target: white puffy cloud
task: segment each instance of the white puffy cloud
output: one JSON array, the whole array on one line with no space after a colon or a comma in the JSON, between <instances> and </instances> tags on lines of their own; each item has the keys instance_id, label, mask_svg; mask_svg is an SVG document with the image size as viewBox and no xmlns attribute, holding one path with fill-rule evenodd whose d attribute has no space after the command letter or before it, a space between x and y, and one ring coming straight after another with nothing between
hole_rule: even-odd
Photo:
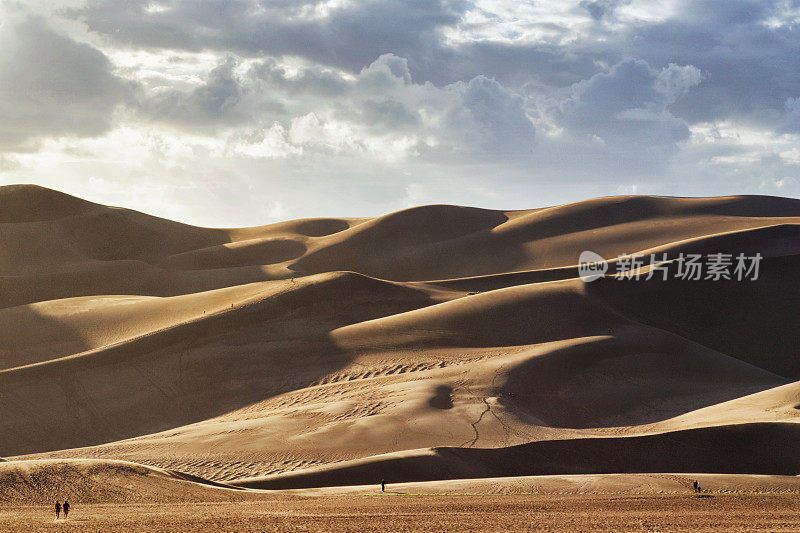
<instances>
[{"instance_id":1,"label":"white puffy cloud","mask_svg":"<svg viewBox=\"0 0 800 533\"><path fill-rule=\"evenodd\" d=\"M500 154L523 154L532 152L535 130L525 111L522 98L504 87L495 80L478 75L467 83L459 82L451 87L453 91L459 94L461 105L452 109L444 127L464 131L474 138L473 145L491 153Z\"/></svg>"},{"instance_id":2,"label":"white puffy cloud","mask_svg":"<svg viewBox=\"0 0 800 533\"><path fill-rule=\"evenodd\" d=\"M553 112L556 122L570 131L599 139L604 142L628 147L669 145L689 138L690 132L687 123L670 112L669 106L703 80L702 72L692 66L680 66L672 64L660 70L653 69L644 60L626 60L615 65L607 72L599 73L572 86L570 97L558 103Z\"/></svg>"},{"instance_id":3,"label":"white puffy cloud","mask_svg":"<svg viewBox=\"0 0 800 533\"><path fill-rule=\"evenodd\" d=\"M482 76L441 87L428 83L414 83L406 58L385 53L353 76L340 72L321 70L315 66L294 68L291 73L273 58L249 64L241 73L236 70L240 63L230 55L194 87L167 90L157 87L144 91L138 107L150 121L161 122L196 133L204 131L211 125L220 130L243 129L230 134L229 143L237 153L258 153L260 149L246 146L252 138L259 145L267 139L273 147L278 127L288 148L269 152L273 154L294 154L303 149L330 153L365 152L384 160L411 154L427 154L432 157L450 154L480 158L491 158L498 154L531 153L535 130L525 111L523 98L495 81Z\"/></svg>"}]
</instances>

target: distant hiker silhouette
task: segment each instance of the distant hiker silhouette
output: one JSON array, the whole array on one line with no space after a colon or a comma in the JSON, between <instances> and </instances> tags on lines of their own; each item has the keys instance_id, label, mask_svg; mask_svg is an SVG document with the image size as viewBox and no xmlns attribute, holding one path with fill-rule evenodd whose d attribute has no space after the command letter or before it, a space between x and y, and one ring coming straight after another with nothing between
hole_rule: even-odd
<instances>
[{"instance_id":1,"label":"distant hiker silhouette","mask_svg":"<svg viewBox=\"0 0 800 533\"><path fill-rule=\"evenodd\" d=\"M63 507L64 515L65 519L67 519L70 507L70 504L65 500Z\"/></svg>"},{"instance_id":2,"label":"distant hiker silhouette","mask_svg":"<svg viewBox=\"0 0 800 533\"><path fill-rule=\"evenodd\" d=\"M696 481L693 481L693 489L696 494L698 491L698 481L694 480Z\"/></svg>"},{"instance_id":3,"label":"distant hiker silhouette","mask_svg":"<svg viewBox=\"0 0 800 533\"><path fill-rule=\"evenodd\" d=\"M385 483L386 483L384 479L382 479L381 482L381 491L384 492L385 492Z\"/></svg>"},{"instance_id":4,"label":"distant hiker silhouette","mask_svg":"<svg viewBox=\"0 0 800 533\"><path fill-rule=\"evenodd\" d=\"M55 510L56 520L59 519L61 510L61 505L59 501L56 501L55 504Z\"/></svg>"}]
</instances>

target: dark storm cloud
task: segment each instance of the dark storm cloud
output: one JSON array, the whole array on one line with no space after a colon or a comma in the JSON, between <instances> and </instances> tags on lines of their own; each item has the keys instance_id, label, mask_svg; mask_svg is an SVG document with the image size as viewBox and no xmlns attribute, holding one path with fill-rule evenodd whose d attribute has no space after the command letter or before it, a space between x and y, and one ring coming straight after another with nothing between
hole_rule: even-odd
<instances>
[{"instance_id":1,"label":"dark storm cloud","mask_svg":"<svg viewBox=\"0 0 800 533\"><path fill-rule=\"evenodd\" d=\"M112 113L116 105L122 101L129 92L130 86L112 73L112 65L104 54L92 46L74 41L51 30L42 18L27 16L21 18L7 17L0 36L0 149L25 149L34 145L39 138L64 135L79 136L94 136L107 131L112 125Z\"/></svg>"}]
</instances>

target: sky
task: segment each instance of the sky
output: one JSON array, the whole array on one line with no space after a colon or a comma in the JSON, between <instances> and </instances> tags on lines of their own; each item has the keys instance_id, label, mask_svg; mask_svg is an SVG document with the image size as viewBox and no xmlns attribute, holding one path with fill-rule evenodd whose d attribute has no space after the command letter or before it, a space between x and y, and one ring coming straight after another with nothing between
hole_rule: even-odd
<instances>
[{"instance_id":1,"label":"sky","mask_svg":"<svg viewBox=\"0 0 800 533\"><path fill-rule=\"evenodd\" d=\"M0 184L35 183L101 203L126 207L197 225L224 227L260 225L293 218L324 216L375 216L417 205L443 203L502 209L528 209L611 195L642 194L681 196L756 194L800 197L800 0L473 0L46 0L0 1Z\"/></svg>"}]
</instances>

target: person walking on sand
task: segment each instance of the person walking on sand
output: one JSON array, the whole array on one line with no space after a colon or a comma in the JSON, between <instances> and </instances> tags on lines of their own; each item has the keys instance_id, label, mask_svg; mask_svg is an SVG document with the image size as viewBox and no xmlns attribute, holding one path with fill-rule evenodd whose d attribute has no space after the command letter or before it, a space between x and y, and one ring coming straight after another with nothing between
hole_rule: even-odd
<instances>
[{"instance_id":1,"label":"person walking on sand","mask_svg":"<svg viewBox=\"0 0 800 533\"><path fill-rule=\"evenodd\" d=\"M698 490L698 482L699 481L695 480L693 482L693 490L696 494Z\"/></svg>"},{"instance_id":2,"label":"person walking on sand","mask_svg":"<svg viewBox=\"0 0 800 533\"><path fill-rule=\"evenodd\" d=\"M382 479L381 482L381 491L384 492L385 492L385 479Z\"/></svg>"},{"instance_id":3,"label":"person walking on sand","mask_svg":"<svg viewBox=\"0 0 800 533\"><path fill-rule=\"evenodd\" d=\"M697 483L697 493L700 494L701 492L701 485L699 481Z\"/></svg>"},{"instance_id":4,"label":"person walking on sand","mask_svg":"<svg viewBox=\"0 0 800 533\"><path fill-rule=\"evenodd\" d=\"M67 519L70 507L70 506L69 502L65 500L64 505L63 503L64 518Z\"/></svg>"},{"instance_id":5,"label":"person walking on sand","mask_svg":"<svg viewBox=\"0 0 800 533\"><path fill-rule=\"evenodd\" d=\"M61 509L61 505L59 501L56 501L55 504L55 519L58 520L60 516Z\"/></svg>"}]
</instances>

